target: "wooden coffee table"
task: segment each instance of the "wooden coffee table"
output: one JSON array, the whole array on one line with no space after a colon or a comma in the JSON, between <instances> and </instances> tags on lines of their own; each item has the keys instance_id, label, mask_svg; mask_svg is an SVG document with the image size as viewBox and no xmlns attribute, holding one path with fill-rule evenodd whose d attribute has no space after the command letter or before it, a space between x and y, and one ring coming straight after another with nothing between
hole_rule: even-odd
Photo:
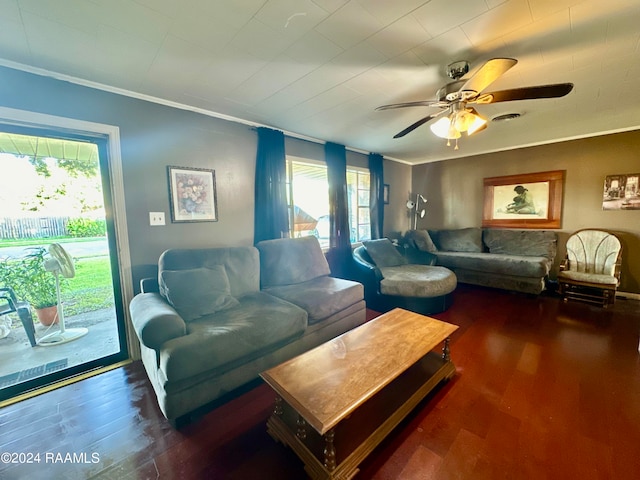
<instances>
[{"instance_id":1,"label":"wooden coffee table","mask_svg":"<svg viewBox=\"0 0 640 480\"><path fill-rule=\"evenodd\" d=\"M442 381L450 379L456 372L449 355L449 337L459 327L426 316L396 308L322 345L265 372L260 375L276 392L275 409L267 423L268 432L275 439L291 447L305 464L305 470L313 479L351 479L358 471L358 466L362 461L424 397ZM442 355L431 351L443 341L444 345Z\"/></svg>"}]
</instances>

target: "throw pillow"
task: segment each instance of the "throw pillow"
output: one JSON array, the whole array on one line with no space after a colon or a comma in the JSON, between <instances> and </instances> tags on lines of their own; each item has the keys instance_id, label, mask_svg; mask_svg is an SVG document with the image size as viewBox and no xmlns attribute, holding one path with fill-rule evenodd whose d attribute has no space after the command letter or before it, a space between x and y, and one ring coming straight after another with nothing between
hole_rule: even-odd
<instances>
[{"instance_id":1,"label":"throw pillow","mask_svg":"<svg viewBox=\"0 0 640 480\"><path fill-rule=\"evenodd\" d=\"M363 246L371 258L379 268L403 265L408 263L405 257L402 256L388 238L381 239L364 241Z\"/></svg>"},{"instance_id":2,"label":"throw pillow","mask_svg":"<svg viewBox=\"0 0 640 480\"><path fill-rule=\"evenodd\" d=\"M438 238L439 243L438 248L439 250L460 252L483 252L482 235L482 230L479 228L463 228L465 229L447 230L443 230L439 231Z\"/></svg>"},{"instance_id":3,"label":"throw pillow","mask_svg":"<svg viewBox=\"0 0 640 480\"><path fill-rule=\"evenodd\" d=\"M192 321L206 315L238 305L239 301L230 295L230 286L225 267L221 265L215 265L209 268L198 268L186 270L166 270L161 272L161 292L167 300L176 310L186 322Z\"/></svg>"},{"instance_id":4,"label":"throw pillow","mask_svg":"<svg viewBox=\"0 0 640 480\"><path fill-rule=\"evenodd\" d=\"M431 238L427 230L414 230L410 232L410 237L413 241L417 249L423 251L432 252L436 252L437 248Z\"/></svg>"}]
</instances>

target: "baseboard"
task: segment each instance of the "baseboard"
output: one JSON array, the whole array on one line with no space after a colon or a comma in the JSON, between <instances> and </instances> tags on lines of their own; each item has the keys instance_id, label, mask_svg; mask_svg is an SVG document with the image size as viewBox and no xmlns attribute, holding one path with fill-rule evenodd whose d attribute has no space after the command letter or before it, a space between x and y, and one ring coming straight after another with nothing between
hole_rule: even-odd
<instances>
[{"instance_id":1,"label":"baseboard","mask_svg":"<svg viewBox=\"0 0 640 480\"><path fill-rule=\"evenodd\" d=\"M620 298L624 298L632 300L636 300L640 301L640 294L633 293L627 292L617 291L616 293L616 297Z\"/></svg>"}]
</instances>

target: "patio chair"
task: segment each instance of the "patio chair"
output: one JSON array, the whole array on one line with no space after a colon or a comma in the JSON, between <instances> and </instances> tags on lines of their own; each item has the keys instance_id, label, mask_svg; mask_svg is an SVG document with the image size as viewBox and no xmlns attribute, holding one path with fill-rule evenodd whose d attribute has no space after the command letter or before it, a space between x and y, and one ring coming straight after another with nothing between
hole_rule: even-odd
<instances>
[{"instance_id":1,"label":"patio chair","mask_svg":"<svg viewBox=\"0 0 640 480\"><path fill-rule=\"evenodd\" d=\"M18 300L12 288L3 287L5 288L0 288L0 317L15 312L20 319L24 328L30 343L32 347L36 347L35 330L30 307L28 302Z\"/></svg>"},{"instance_id":2,"label":"patio chair","mask_svg":"<svg viewBox=\"0 0 640 480\"><path fill-rule=\"evenodd\" d=\"M584 229L576 232L569 237L566 244L566 257L560 266L558 277L560 291L565 302L570 299L598 304L606 308L614 304L616 291L620 281L621 253L622 249L620 241L613 233L602 230L590 229Z\"/></svg>"}]
</instances>

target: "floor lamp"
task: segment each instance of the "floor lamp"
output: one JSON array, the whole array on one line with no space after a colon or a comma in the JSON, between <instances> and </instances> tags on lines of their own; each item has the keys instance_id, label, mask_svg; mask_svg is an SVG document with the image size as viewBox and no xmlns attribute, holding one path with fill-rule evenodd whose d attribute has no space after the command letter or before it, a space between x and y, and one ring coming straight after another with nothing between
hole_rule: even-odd
<instances>
[{"instance_id":1,"label":"floor lamp","mask_svg":"<svg viewBox=\"0 0 640 480\"><path fill-rule=\"evenodd\" d=\"M413 229L416 230L417 226L418 217L424 218L426 211L424 207L427 202L427 200L424 196L420 194L416 194L416 201L409 200L406 205L409 210L414 209L414 222ZM423 207L424 208L420 209L420 201L424 202L423 203Z\"/></svg>"}]
</instances>

